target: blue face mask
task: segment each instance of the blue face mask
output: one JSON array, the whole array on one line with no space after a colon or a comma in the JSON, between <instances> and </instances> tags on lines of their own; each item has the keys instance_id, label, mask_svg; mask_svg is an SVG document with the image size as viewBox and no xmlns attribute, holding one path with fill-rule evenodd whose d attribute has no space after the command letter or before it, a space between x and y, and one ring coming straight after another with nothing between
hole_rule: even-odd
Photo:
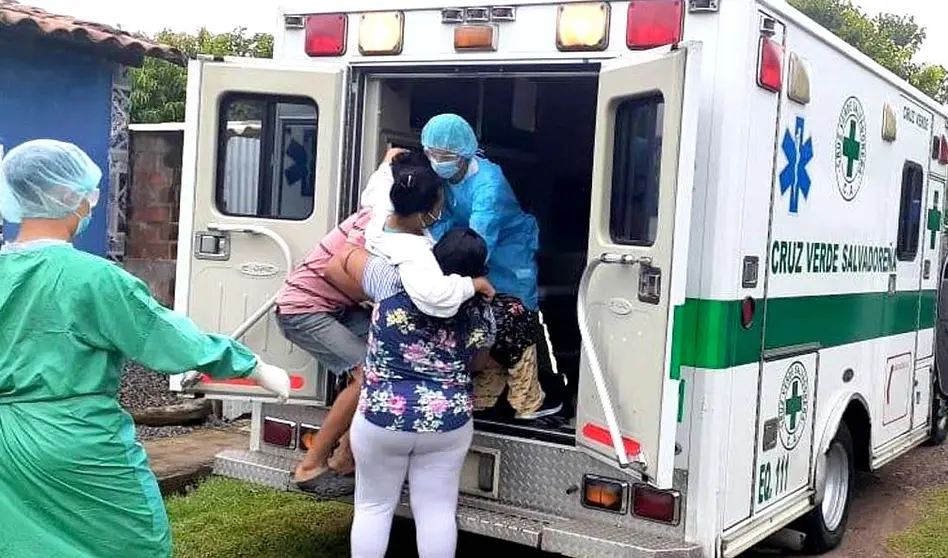
<instances>
[{"instance_id":1,"label":"blue face mask","mask_svg":"<svg viewBox=\"0 0 948 558\"><path fill-rule=\"evenodd\" d=\"M452 179L460 173L459 160L455 159L456 160L438 162L433 160L431 162L431 166L434 172L440 177L444 179Z\"/></svg>"}]
</instances>

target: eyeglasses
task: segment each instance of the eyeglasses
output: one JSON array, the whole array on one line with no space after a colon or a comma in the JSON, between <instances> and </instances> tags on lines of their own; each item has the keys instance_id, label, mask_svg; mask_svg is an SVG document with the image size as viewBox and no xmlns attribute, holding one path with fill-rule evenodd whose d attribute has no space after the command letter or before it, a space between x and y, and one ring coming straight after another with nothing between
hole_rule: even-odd
<instances>
[{"instance_id":1,"label":"eyeglasses","mask_svg":"<svg viewBox=\"0 0 948 558\"><path fill-rule=\"evenodd\" d=\"M437 162L447 162L456 161L460 158L456 153L435 148L427 148L423 151L428 158Z\"/></svg>"}]
</instances>

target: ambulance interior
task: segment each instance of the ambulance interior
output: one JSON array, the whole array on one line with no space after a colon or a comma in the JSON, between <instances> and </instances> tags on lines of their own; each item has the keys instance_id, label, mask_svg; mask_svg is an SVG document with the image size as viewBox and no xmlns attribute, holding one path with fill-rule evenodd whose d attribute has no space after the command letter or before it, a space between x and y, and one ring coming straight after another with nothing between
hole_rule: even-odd
<instances>
[{"instance_id":1,"label":"ambulance interior","mask_svg":"<svg viewBox=\"0 0 948 558\"><path fill-rule=\"evenodd\" d=\"M529 74L525 77L490 74L419 77L371 77L367 80L363 146L362 184L390 145L419 148L420 130L428 119L442 112L454 112L466 118L474 127L486 156L500 165L524 209L536 217L540 227L539 276L540 307L550 338L558 371L568 377L562 417L523 424L512 420L512 411L502 402L492 417L476 422L481 429L543 439L572 439L579 366L580 342L576 311L578 284L586 262L598 78L587 67L583 73ZM540 366L552 366L541 358Z\"/></svg>"}]
</instances>

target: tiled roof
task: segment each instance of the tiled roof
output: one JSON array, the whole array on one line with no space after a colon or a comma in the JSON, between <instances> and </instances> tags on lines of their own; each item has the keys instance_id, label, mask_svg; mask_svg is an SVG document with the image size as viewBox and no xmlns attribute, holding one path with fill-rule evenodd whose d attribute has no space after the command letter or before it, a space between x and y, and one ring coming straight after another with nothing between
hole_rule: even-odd
<instances>
[{"instance_id":1,"label":"tiled roof","mask_svg":"<svg viewBox=\"0 0 948 558\"><path fill-rule=\"evenodd\" d=\"M14 0L0 0L0 34L8 30L46 38L90 49L104 57L115 59L128 65L140 66L144 57L154 57L182 65L186 65L186 56L176 49L165 45L159 44L107 25L79 20L69 16L49 13L41 9L22 4Z\"/></svg>"}]
</instances>

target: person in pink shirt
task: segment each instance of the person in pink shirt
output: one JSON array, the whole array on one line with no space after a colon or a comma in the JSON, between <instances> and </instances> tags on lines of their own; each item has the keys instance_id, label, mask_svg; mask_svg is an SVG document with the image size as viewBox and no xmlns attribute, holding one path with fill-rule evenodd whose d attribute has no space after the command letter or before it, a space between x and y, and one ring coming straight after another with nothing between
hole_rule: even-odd
<instances>
[{"instance_id":1,"label":"person in pink shirt","mask_svg":"<svg viewBox=\"0 0 948 558\"><path fill-rule=\"evenodd\" d=\"M307 352L337 377L349 379L348 386L339 393L320 429L310 442L306 455L295 471L294 481L300 489L326 497L342 496L352 492L353 482L349 474L355 467L346 434L356 410L362 381L362 363L366 354L366 342L371 316L361 285L345 273L334 273L332 267L343 265L342 258L351 253L351 247L365 248L365 231L375 215L375 204L365 202L362 208L326 235L298 267L290 274L276 300L276 317L283 334L287 339ZM437 267L424 279L434 287L417 292L415 302L425 307L456 312L457 307L477 291L491 292L492 288L485 278L466 278L442 275ZM366 190L388 191L394 175L411 173L410 169L431 171L423 154L394 149L388 153Z\"/></svg>"},{"instance_id":2,"label":"person in pink shirt","mask_svg":"<svg viewBox=\"0 0 948 558\"><path fill-rule=\"evenodd\" d=\"M347 243L359 246L365 245L364 231L373 214L371 207L365 207L349 217L324 237L300 265L289 276L276 301L276 318L283 334L287 339L310 354L322 365L338 377L349 376L349 385L339 393L321 428L313 438L304 459L297 468L294 479L300 489L329 496L341 495L350 490L351 481L344 477L353 467L346 434L352 414L349 409L357 406L362 376L361 366L366 352L366 342L371 312L359 304L350 285L333 283L324 274L334 256L342 251ZM329 459L337 441L340 445L334 468L329 468Z\"/></svg>"}]
</instances>

